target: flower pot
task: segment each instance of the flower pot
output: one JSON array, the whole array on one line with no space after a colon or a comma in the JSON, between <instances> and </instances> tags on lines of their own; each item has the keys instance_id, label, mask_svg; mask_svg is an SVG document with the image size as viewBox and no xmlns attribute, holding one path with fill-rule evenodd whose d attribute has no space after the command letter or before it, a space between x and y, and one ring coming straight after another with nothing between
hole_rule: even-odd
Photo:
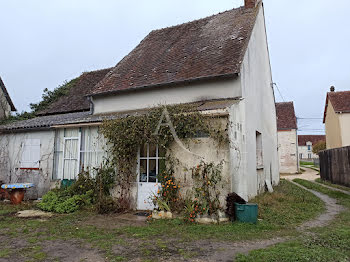
<instances>
[{"instance_id":1,"label":"flower pot","mask_svg":"<svg viewBox=\"0 0 350 262\"><path fill-rule=\"evenodd\" d=\"M155 210L152 213L152 218L155 219L172 219L173 217L173 216L172 212L159 211Z\"/></svg>"},{"instance_id":2,"label":"flower pot","mask_svg":"<svg viewBox=\"0 0 350 262\"><path fill-rule=\"evenodd\" d=\"M10 193L10 200L12 204L17 205L21 203L23 201L24 197L24 189L12 189Z\"/></svg>"}]
</instances>

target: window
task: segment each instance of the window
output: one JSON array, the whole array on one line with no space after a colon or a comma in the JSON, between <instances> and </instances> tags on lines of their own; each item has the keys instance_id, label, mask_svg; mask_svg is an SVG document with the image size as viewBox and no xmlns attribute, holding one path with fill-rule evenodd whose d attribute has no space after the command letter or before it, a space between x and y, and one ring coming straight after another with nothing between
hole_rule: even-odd
<instances>
[{"instance_id":1,"label":"window","mask_svg":"<svg viewBox=\"0 0 350 262\"><path fill-rule=\"evenodd\" d=\"M303 159L303 154L301 152L299 155L299 159Z\"/></svg>"},{"instance_id":2,"label":"window","mask_svg":"<svg viewBox=\"0 0 350 262\"><path fill-rule=\"evenodd\" d=\"M22 147L22 155L20 163L20 168L23 169L39 169L40 165L40 139L27 139L23 142Z\"/></svg>"},{"instance_id":3,"label":"window","mask_svg":"<svg viewBox=\"0 0 350 262\"><path fill-rule=\"evenodd\" d=\"M309 145L307 147L309 152L310 150L311 152L311 145Z\"/></svg>"},{"instance_id":4,"label":"window","mask_svg":"<svg viewBox=\"0 0 350 262\"><path fill-rule=\"evenodd\" d=\"M157 175L163 171L165 166L165 150L157 146L159 145L150 145L146 144L139 149L138 168L139 182L148 183L156 183L158 180Z\"/></svg>"},{"instance_id":5,"label":"window","mask_svg":"<svg viewBox=\"0 0 350 262\"><path fill-rule=\"evenodd\" d=\"M308 154L308 159L312 159L312 154Z\"/></svg>"},{"instance_id":6,"label":"window","mask_svg":"<svg viewBox=\"0 0 350 262\"><path fill-rule=\"evenodd\" d=\"M92 171L100 166L106 153L103 147L106 143L104 138L99 133L98 127L86 127L82 128L60 129L56 131L55 143L54 170L53 179L75 179L78 174L83 170L88 171L93 175Z\"/></svg>"},{"instance_id":7,"label":"window","mask_svg":"<svg viewBox=\"0 0 350 262\"><path fill-rule=\"evenodd\" d=\"M256 134L256 162L257 168L259 168L263 167L263 155L262 138L262 134L257 131Z\"/></svg>"},{"instance_id":8,"label":"window","mask_svg":"<svg viewBox=\"0 0 350 262\"><path fill-rule=\"evenodd\" d=\"M105 156L105 150L103 150L104 145L106 144L104 139L99 133L98 127L90 127L86 128L82 128L81 131L80 155L80 164L79 169L80 173L83 170L92 172L94 168L98 168L102 163Z\"/></svg>"}]
</instances>

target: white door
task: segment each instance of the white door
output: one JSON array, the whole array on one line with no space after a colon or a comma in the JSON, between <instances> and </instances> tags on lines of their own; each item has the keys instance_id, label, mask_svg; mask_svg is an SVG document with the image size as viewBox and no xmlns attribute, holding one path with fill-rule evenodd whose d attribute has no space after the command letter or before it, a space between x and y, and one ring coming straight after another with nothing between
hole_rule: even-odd
<instances>
[{"instance_id":1,"label":"white door","mask_svg":"<svg viewBox=\"0 0 350 262\"><path fill-rule=\"evenodd\" d=\"M63 161L63 179L66 179L71 180L75 179L79 172L79 139L80 138L76 137L66 138L65 136L64 140Z\"/></svg>"},{"instance_id":2,"label":"white door","mask_svg":"<svg viewBox=\"0 0 350 262\"><path fill-rule=\"evenodd\" d=\"M158 146L154 145L145 145L139 150L138 165L138 184L137 207L138 210L153 210L155 207L152 200L157 193L159 186L157 176L159 172L159 164L160 160L164 162L164 157L159 155Z\"/></svg>"}]
</instances>

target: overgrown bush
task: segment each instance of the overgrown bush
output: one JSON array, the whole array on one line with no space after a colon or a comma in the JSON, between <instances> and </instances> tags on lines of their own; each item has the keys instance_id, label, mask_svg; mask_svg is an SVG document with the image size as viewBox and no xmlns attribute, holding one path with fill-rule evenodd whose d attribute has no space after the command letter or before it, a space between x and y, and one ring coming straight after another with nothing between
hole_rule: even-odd
<instances>
[{"instance_id":1,"label":"overgrown bush","mask_svg":"<svg viewBox=\"0 0 350 262\"><path fill-rule=\"evenodd\" d=\"M71 213L76 211L83 206L90 205L92 202L92 198L93 192L89 191L84 194L80 195L70 195L68 190L53 190L44 195L42 201L38 205L39 208L45 211L53 212L58 213Z\"/></svg>"},{"instance_id":2,"label":"overgrown bush","mask_svg":"<svg viewBox=\"0 0 350 262\"><path fill-rule=\"evenodd\" d=\"M45 211L60 213L71 213L76 211L85 206L94 205L98 213L107 213L115 211L119 208L117 204L111 196L110 191L115 183L115 170L107 164L95 170L95 176L93 176L88 172L85 171L78 175L78 179L73 184L73 185L67 188L55 189L50 191L45 195L44 195L42 200L38 205L39 208Z\"/></svg>"}]
</instances>

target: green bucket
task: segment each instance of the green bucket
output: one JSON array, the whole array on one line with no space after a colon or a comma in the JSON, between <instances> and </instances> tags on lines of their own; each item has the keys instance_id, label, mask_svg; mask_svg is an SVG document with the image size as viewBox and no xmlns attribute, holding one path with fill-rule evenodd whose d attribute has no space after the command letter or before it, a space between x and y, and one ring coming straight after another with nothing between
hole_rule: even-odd
<instances>
[{"instance_id":1,"label":"green bucket","mask_svg":"<svg viewBox=\"0 0 350 262\"><path fill-rule=\"evenodd\" d=\"M258 205L256 204L241 204L235 203L235 208L236 220L240 222L247 223L252 223L256 224L257 223L258 213Z\"/></svg>"},{"instance_id":2,"label":"green bucket","mask_svg":"<svg viewBox=\"0 0 350 262\"><path fill-rule=\"evenodd\" d=\"M71 186L75 181L76 180L72 180L64 179L61 181L61 187L63 188L67 188Z\"/></svg>"}]
</instances>

